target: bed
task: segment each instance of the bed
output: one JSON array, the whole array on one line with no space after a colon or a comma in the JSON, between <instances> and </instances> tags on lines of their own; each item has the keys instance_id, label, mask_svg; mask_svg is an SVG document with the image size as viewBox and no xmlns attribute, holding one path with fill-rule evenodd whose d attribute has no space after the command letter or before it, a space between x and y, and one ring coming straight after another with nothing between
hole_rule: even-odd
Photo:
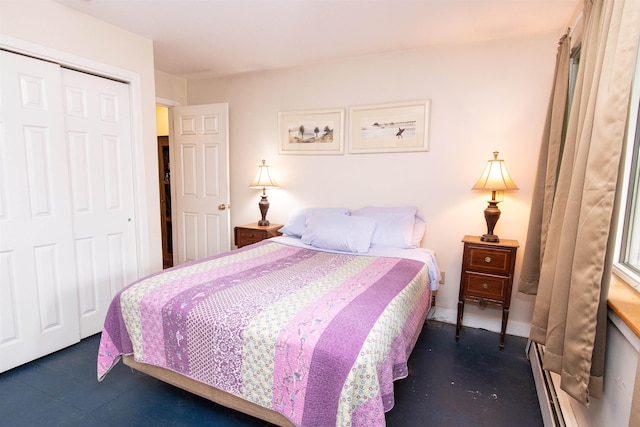
<instances>
[{"instance_id":1,"label":"bed","mask_svg":"<svg viewBox=\"0 0 640 427\"><path fill-rule=\"evenodd\" d=\"M98 355L98 380L102 379L120 359L133 368L211 400L281 426L385 426L385 413L394 406L393 381L408 376L407 361L424 324L431 300L431 291L438 288L439 272L433 252L418 247L425 228L414 208L365 208L355 211L332 208L300 211L292 215L282 230L284 235L222 254L178 266L141 279L124 288L112 301L105 320Z\"/></svg>"}]
</instances>

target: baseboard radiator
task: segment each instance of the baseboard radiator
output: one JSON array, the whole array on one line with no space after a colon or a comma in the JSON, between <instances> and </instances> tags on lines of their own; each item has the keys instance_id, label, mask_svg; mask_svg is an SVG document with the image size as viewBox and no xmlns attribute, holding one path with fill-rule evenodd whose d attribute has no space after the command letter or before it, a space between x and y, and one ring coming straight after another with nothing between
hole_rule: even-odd
<instances>
[{"instance_id":1,"label":"baseboard radiator","mask_svg":"<svg viewBox=\"0 0 640 427\"><path fill-rule=\"evenodd\" d=\"M559 389L559 375L542 369L542 364L544 352L544 346L534 342L529 341L526 348L527 356L530 361L536 386L541 412L545 427L567 427L578 426L567 395Z\"/></svg>"}]
</instances>

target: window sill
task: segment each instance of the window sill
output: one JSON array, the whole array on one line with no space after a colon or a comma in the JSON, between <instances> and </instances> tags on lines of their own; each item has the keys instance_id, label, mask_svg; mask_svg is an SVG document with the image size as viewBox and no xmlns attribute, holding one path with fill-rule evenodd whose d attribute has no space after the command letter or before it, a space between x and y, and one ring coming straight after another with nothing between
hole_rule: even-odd
<instances>
[{"instance_id":1,"label":"window sill","mask_svg":"<svg viewBox=\"0 0 640 427\"><path fill-rule=\"evenodd\" d=\"M616 275L612 273L608 297L608 305L620 318L636 336L640 338L640 293L635 290L622 279Z\"/></svg>"}]
</instances>

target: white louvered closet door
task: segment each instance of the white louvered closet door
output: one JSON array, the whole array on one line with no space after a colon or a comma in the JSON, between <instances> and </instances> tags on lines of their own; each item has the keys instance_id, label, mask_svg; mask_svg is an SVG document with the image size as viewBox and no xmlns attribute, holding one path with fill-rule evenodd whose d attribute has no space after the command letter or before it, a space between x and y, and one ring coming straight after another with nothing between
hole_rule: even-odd
<instances>
[{"instance_id":1,"label":"white louvered closet door","mask_svg":"<svg viewBox=\"0 0 640 427\"><path fill-rule=\"evenodd\" d=\"M137 270L132 163L132 144L128 85L123 83L67 69L62 69L64 108L67 141L68 145L74 241L78 287L81 339L101 331L108 306L111 300L120 289L137 278Z\"/></svg>"},{"instance_id":2,"label":"white louvered closet door","mask_svg":"<svg viewBox=\"0 0 640 427\"><path fill-rule=\"evenodd\" d=\"M76 277L67 155L65 142L60 73L59 65L0 51L0 309L0 372L79 341L79 326Z\"/></svg>"}]
</instances>

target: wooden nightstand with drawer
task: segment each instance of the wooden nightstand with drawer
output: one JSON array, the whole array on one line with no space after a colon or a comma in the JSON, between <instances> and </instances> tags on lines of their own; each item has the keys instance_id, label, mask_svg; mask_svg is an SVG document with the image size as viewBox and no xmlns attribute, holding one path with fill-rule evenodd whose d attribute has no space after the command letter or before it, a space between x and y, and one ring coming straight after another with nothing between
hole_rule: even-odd
<instances>
[{"instance_id":1,"label":"wooden nightstand with drawer","mask_svg":"<svg viewBox=\"0 0 640 427\"><path fill-rule=\"evenodd\" d=\"M483 308L490 304L502 307L502 323L500 337L500 349L504 349L504 341L509 312L517 248L520 244L515 240L501 239L499 243L483 242L478 236L465 236L463 240L464 246L456 328L456 340L458 342L462 323L465 301L475 301Z\"/></svg>"},{"instance_id":2,"label":"wooden nightstand with drawer","mask_svg":"<svg viewBox=\"0 0 640 427\"><path fill-rule=\"evenodd\" d=\"M255 243L259 242L263 240L282 235L277 230L284 226L281 224L271 224L267 226L259 226L257 223L247 224L248 225L236 226L234 229L234 237L235 243L238 248Z\"/></svg>"}]
</instances>

